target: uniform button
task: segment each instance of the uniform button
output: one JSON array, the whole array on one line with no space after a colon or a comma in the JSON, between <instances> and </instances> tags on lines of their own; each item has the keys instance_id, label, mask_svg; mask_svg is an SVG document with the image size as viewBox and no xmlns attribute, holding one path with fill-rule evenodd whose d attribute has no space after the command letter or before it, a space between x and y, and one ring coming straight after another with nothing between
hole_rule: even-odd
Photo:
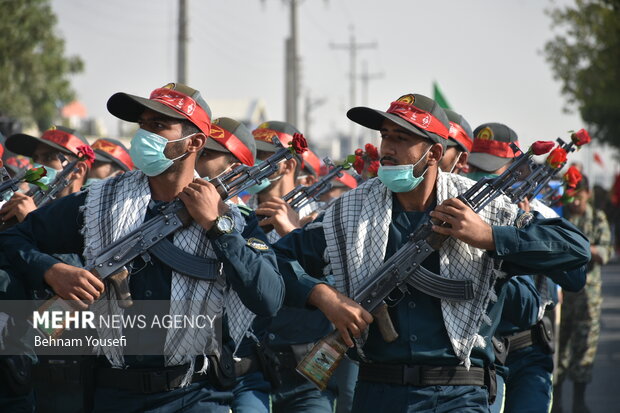
<instances>
[{"instance_id":1,"label":"uniform button","mask_svg":"<svg viewBox=\"0 0 620 413\"><path fill-rule=\"evenodd\" d=\"M271 332L268 336L269 340L273 340L275 339L275 335L272 333Z\"/></svg>"},{"instance_id":2,"label":"uniform button","mask_svg":"<svg viewBox=\"0 0 620 413\"><path fill-rule=\"evenodd\" d=\"M412 301L411 300L408 304L408 305L410 309L414 309L416 307L416 303Z\"/></svg>"},{"instance_id":3,"label":"uniform button","mask_svg":"<svg viewBox=\"0 0 620 413\"><path fill-rule=\"evenodd\" d=\"M417 336L413 334L410 337L410 341L414 342L417 341Z\"/></svg>"},{"instance_id":4,"label":"uniform button","mask_svg":"<svg viewBox=\"0 0 620 413\"><path fill-rule=\"evenodd\" d=\"M145 297L147 297L147 298L151 296L152 295L152 291L150 290L146 290L145 293Z\"/></svg>"},{"instance_id":5,"label":"uniform button","mask_svg":"<svg viewBox=\"0 0 620 413\"><path fill-rule=\"evenodd\" d=\"M227 248L228 246L229 245L225 242L224 242L221 244L223 248Z\"/></svg>"}]
</instances>

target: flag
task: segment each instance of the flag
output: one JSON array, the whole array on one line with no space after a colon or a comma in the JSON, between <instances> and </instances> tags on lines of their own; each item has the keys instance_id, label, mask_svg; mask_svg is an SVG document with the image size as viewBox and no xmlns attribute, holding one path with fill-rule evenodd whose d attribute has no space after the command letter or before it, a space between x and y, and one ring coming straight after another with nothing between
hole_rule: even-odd
<instances>
[{"instance_id":1,"label":"flag","mask_svg":"<svg viewBox=\"0 0 620 413\"><path fill-rule=\"evenodd\" d=\"M440 106L441 107L445 109L450 109L450 106L445 98L442 93L437 82L435 80L433 83L433 93L434 99Z\"/></svg>"},{"instance_id":2,"label":"flag","mask_svg":"<svg viewBox=\"0 0 620 413\"><path fill-rule=\"evenodd\" d=\"M604 164L603 160L600 155L596 152L593 155L594 161L598 164L603 168L604 168Z\"/></svg>"}]
</instances>

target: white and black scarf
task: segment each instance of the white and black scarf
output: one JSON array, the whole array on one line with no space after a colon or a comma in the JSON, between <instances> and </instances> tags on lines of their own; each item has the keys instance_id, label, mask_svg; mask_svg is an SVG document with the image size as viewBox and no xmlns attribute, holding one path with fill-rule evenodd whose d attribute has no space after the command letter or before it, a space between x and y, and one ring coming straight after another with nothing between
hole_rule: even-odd
<instances>
[{"instance_id":1,"label":"white and black scarf","mask_svg":"<svg viewBox=\"0 0 620 413\"><path fill-rule=\"evenodd\" d=\"M334 274L336 289L352 298L365 278L371 275L384 262L392 213L392 194L379 179L371 179L357 188L346 193L327 210L322 224L327 245L324 258L328 263L324 274ZM465 365L469 368L471 351L474 346L485 347L485 340L477 334L483 322L491 322L485 312L490 300L497 300L493 287L496 279L503 275L494 268L500 266L484 251L473 247L454 238L449 238L440 249L440 275L452 279L469 279L473 281L474 299L466 302L453 302L442 300L441 304L444 321L454 352ZM490 225L511 225L517 217L517 208L504 196L496 198L478 214ZM472 180L452 174L440 172L436 185L437 204L461 194L474 184Z\"/></svg>"},{"instance_id":2,"label":"white and black scarf","mask_svg":"<svg viewBox=\"0 0 620 413\"><path fill-rule=\"evenodd\" d=\"M84 225L82 232L84 236L84 255L86 265L90 265L101 250L142 224L151 199L151 195L147 177L140 171L133 171L93 184L89 189L83 209ZM201 314L221 317L226 308L231 335L237 344L251 323L253 315L242 303L239 296L227 285L221 263L218 267L215 281L198 280L173 271L172 275L170 315L196 315ZM210 354L221 338L216 336L212 329L188 328L184 329L169 329L165 341L164 355L168 366L191 364L183 385L189 384L194 365L194 354ZM203 228L194 222L187 227L175 232L173 244L184 251L200 257L216 258L213 248ZM114 290L108 289L104 299L98 300L92 307L97 315L123 314L123 310L118 306ZM120 368L125 366L121 347L106 346L96 350L105 355L113 367ZM121 328L97 328L100 338L120 338L123 332ZM245 222L236 206L228 203L237 229L241 233ZM202 372L206 371L206 362Z\"/></svg>"}]
</instances>

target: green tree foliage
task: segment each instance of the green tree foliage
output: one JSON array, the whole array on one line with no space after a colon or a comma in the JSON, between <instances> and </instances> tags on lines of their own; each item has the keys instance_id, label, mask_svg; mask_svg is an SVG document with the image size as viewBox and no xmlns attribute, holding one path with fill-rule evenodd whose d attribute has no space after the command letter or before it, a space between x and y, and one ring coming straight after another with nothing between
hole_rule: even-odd
<instances>
[{"instance_id":1,"label":"green tree foliage","mask_svg":"<svg viewBox=\"0 0 620 413\"><path fill-rule=\"evenodd\" d=\"M46 129L55 120L59 106L69 102L76 97L68 79L70 74L82 71L83 63L79 57L64 57L64 40L53 31L58 20L51 9L50 0L0 0L0 116L6 116L24 121L35 121L40 129Z\"/></svg>"},{"instance_id":2,"label":"green tree foliage","mask_svg":"<svg viewBox=\"0 0 620 413\"><path fill-rule=\"evenodd\" d=\"M554 29L561 32L545 45L545 55L552 68L555 77L562 82L562 91L568 99L567 109L576 107L591 130L593 138L620 148L620 0L576 0L574 6L554 9L549 11Z\"/></svg>"}]
</instances>

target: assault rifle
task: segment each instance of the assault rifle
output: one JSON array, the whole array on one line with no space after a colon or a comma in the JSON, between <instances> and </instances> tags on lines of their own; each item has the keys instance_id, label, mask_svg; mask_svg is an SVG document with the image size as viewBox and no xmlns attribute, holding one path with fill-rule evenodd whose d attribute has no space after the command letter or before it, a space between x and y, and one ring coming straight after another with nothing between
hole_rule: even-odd
<instances>
[{"instance_id":1,"label":"assault rifle","mask_svg":"<svg viewBox=\"0 0 620 413\"><path fill-rule=\"evenodd\" d=\"M69 178L70 175L78 170L76 166L79 160L76 160L69 162L63 154L58 153L58 156L62 164L65 164L62 170L56 176L53 182L44 188L38 187L31 191L29 191L27 195L32 197L35 205L39 208L47 204L57 198L58 194L70 184L74 180ZM12 218L0 224L0 232L7 230L18 223L17 217L12 217Z\"/></svg>"},{"instance_id":2,"label":"assault rifle","mask_svg":"<svg viewBox=\"0 0 620 413\"><path fill-rule=\"evenodd\" d=\"M175 247L166 237L191 223L192 219L182 201L177 199L159 208L157 216L145 222L137 228L111 244L103 250L90 266L86 269L113 287L118 298L118 303L121 308L128 308L133 304L127 279L128 273L126 265L139 256L148 264L151 254L184 275L205 280L213 280L204 275L206 266L218 265L218 261L196 257ZM279 149L263 162L252 167L239 167L218 179L211 181L216 187L222 199L227 200L237 195L244 190L273 174L277 170L279 161L293 158L292 149L284 148L274 137L274 142ZM55 295L43 304L37 311L42 312L50 309L65 311L73 311L70 305ZM38 330L41 334L55 338L60 337L65 327L56 329Z\"/></svg>"},{"instance_id":3,"label":"assault rifle","mask_svg":"<svg viewBox=\"0 0 620 413\"><path fill-rule=\"evenodd\" d=\"M0 199L4 198L5 193L12 191L14 192L18 190L17 186L21 179L19 178L11 178L8 171L5 166L2 165L0 168Z\"/></svg>"},{"instance_id":4,"label":"assault rifle","mask_svg":"<svg viewBox=\"0 0 620 413\"><path fill-rule=\"evenodd\" d=\"M350 168L351 167L350 163L346 162L341 165L336 166L329 157L324 158L324 162L327 166L332 168L328 173L312 185L309 186L299 185L283 197L283 200L288 203L294 210L298 212L312 201L317 201L320 196L331 189L332 185L331 180L342 175L342 171Z\"/></svg>"},{"instance_id":5,"label":"assault rifle","mask_svg":"<svg viewBox=\"0 0 620 413\"><path fill-rule=\"evenodd\" d=\"M444 300L459 301L471 300L474 296L473 288L471 280L458 280L448 279L423 268L422 264L426 258L439 249L449 237L432 231L432 225L448 226L449 224L434 219L430 219L408 237L408 241L376 270L359 289L352 298L366 310L373 314L379 329L385 341L392 342L398 338L387 309L390 294L398 288L404 295L411 286L427 294ZM545 180L547 175L555 173L533 161L531 150L517 156L509 168L497 178L483 178L457 198L478 213L494 199L501 195L506 195L514 203L521 201L526 194L530 193ZM320 388L324 389L333 372L343 358L347 347L337 329L316 344L297 367L297 371ZM520 150L516 145L511 144L512 149L516 155ZM548 145L553 146L550 141Z\"/></svg>"}]
</instances>

